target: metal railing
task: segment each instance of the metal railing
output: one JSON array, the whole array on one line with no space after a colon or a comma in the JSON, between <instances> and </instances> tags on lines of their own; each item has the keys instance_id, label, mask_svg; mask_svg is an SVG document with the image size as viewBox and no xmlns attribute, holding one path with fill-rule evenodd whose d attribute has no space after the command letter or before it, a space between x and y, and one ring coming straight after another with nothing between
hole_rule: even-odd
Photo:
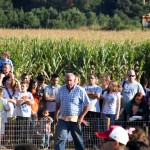
<instances>
[{"instance_id":1,"label":"metal railing","mask_svg":"<svg viewBox=\"0 0 150 150\"><path fill-rule=\"evenodd\" d=\"M1 124L1 134L0 145L5 146L0 149L4 149L4 147L7 149L13 149L14 146L18 144L29 143L35 144L38 148L40 148L42 141L43 135L46 134L46 127L42 126L41 121L24 121L10 120L5 124ZM119 125L125 128L134 127L139 127L143 128L146 132L148 134L149 134L149 130L150 122L142 121L134 121L130 122L122 121L116 121L112 123L111 123L109 119L103 120L105 119L98 119L91 118L93 119L86 119L86 121L90 123L87 125L82 124L82 131L85 145L85 149L96 149L100 147L101 146L100 139L96 138L94 134L97 131L102 132L100 131L105 131L109 126L111 124ZM49 149L53 149L54 147L54 136L55 128L53 123L51 129L52 131L50 135L49 146L48 150ZM66 149L74 149L74 144L69 132L68 138L66 142Z\"/></svg>"}]
</instances>

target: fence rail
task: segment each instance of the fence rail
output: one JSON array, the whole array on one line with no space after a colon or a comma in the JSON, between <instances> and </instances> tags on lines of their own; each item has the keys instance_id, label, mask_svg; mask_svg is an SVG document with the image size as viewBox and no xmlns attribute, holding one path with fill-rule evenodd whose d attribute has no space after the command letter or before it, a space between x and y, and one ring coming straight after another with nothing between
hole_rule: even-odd
<instances>
[{"instance_id":1,"label":"fence rail","mask_svg":"<svg viewBox=\"0 0 150 150\"><path fill-rule=\"evenodd\" d=\"M36 145L38 148L40 147L42 142L43 134L46 134L46 126L42 126L44 125L39 121L22 121L13 120L9 121L5 124L1 124L1 136L0 143L1 147L0 149L13 149L14 146L18 144L28 143L32 143ZM97 118L97 119L91 118L93 119L86 119L86 121L90 123L87 126L83 124L82 125L82 131L86 150L95 149L99 148L101 145L101 143L99 139L95 137L94 133L97 131L103 131L107 129L111 123L109 119L105 119L107 120ZM119 125L120 125L125 128L134 127L140 127L144 129L149 136L149 134L150 122L146 121L134 121L130 122L122 121L116 121L112 124ZM54 145L54 130L55 128L53 123L52 125L52 131L50 135L49 146L48 150L49 149L53 149ZM70 133L69 132L68 137L66 144L66 149L74 149L74 144Z\"/></svg>"}]
</instances>

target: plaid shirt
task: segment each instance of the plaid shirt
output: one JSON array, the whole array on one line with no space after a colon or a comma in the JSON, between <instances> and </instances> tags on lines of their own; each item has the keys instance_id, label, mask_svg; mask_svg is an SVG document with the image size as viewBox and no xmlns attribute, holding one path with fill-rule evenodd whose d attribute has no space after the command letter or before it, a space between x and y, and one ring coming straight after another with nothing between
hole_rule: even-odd
<instances>
[{"instance_id":1,"label":"plaid shirt","mask_svg":"<svg viewBox=\"0 0 150 150\"><path fill-rule=\"evenodd\" d=\"M50 134L51 130L51 124L53 121L53 119L52 118L48 116L49 117L44 118L44 117L41 118L40 123L41 128L41 132L46 133L44 132L49 132Z\"/></svg>"},{"instance_id":2,"label":"plaid shirt","mask_svg":"<svg viewBox=\"0 0 150 150\"><path fill-rule=\"evenodd\" d=\"M78 116L82 113L83 109L83 108L89 104L90 104L90 101L84 89L81 87L77 85L75 85L73 89L69 92L66 86L67 85L62 85L60 89L56 98L56 102L61 104L60 109L60 115L69 116Z\"/></svg>"}]
</instances>

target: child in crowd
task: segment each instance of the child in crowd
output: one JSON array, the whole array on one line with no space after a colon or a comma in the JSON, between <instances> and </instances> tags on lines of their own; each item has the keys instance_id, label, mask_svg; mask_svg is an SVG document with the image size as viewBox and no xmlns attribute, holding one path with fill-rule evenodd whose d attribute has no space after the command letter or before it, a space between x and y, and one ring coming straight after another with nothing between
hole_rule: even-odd
<instances>
[{"instance_id":1,"label":"child in crowd","mask_svg":"<svg viewBox=\"0 0 150 150\"><path fill-rule=\"evenodd\" d=\"M111 121L112 125L114 122L114 121L119 119L120 107L120 93L118 93L118 85L116 81L112 81L109 83L109 87L107 92L106 90L103 95L104 99L102 112L104 114L102 114L104 119L108 118L109 117Z\"/></svg>"},{"instance_id":2,"label":"child in crowd","mask_svg":"<svg viewBox=\"0 0 150 150\"><path fill-rule=\"evenodd\" d=\"M40 146L42 148L48 148L49 146L51 131L51 124L53 121L54 120L50 117L49 116L49 110L45 109L42 111L43 116L40 121L40 128L42 128L38 131L40 131L40 134L42 134L42 138Z\"/></svg>"},{"instance_id":3,"label":"child in crowd","mask_svg":"<svg viewBox=\"0 0 150 150\"><path fill-rule=\"evenodd\" d=\"M28 91L32 93L34 99L34 103L35 104L31 105L31 114L33 121L35 119L36 120L38 116L37 117L39 103L40 101L38 96L37 95L37 80L35 79L31 79L29 85Z\"/></svg>"},{"instance_id":4,"label":"child in crowd","mask_svg":"<svg viewBox=\"0 0 150 150\"><path fill-rule=\"evenodd\" d=\"M139 110L139 106L137 104L133 104L132 107L132 111L130 114L129 112L128 119L130 121L142 120L142 117L138 111Z\"/></svg>"},{"instance_id":5,"label":"child in crowd","mask_svg":"<svg viewBox=\"0 0 150 150\"><path fill-rule=\"evenodd\" d=\"M17 111L16 113L17 117L30 118L31 116L31 105L34 104L34 101L32 93L28 92L27 91L28 87L28 83L24 82L21 82L21 92L18 92L15 97L17 101Z\"/></svg>"},{"instance_id":6,"label":"child in crowd","mask_svg":"<svg viewBox=\"0 0 150 150\"><path fill-rule=\"evenodd\" d=\"M7 63L11 65L13 71L13 64L11 60L7 58L11 57L10 56L10 53L5 51L3 52L2 53L0 63L0 67L2 71L2 69L3 65Z\"/></svg>"},{"instance_id":7,"label":"child in crowd","mask_svg":"<svg viewBox=\"0 0 150 150\"><path fill-rule=\"evenodd\" d=\"M34 104L34 101L32 93L28 92L27 91L28 87L28 83L24 82L21 82L21 91L17 93L15 97L16 101L16 106L17 104L16 110L16 114L17 118L16 116L17 125L16 130L17 128L16 132L16 136L17 140L20 138L20 140L25 140L20 142L30 142L28 141L29 139L30 126L31 112L31 105ZM17 137L18 135L19 137Z\"/></svg>"}]
</instances>

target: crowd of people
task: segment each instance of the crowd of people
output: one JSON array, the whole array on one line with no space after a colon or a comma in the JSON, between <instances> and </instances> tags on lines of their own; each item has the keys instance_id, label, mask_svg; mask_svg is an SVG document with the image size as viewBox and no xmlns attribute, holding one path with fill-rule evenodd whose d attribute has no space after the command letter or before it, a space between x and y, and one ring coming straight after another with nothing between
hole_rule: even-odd
<instances>
[{"instance_id":1,"label":"crowd of people","mask_svg":"<svg viewBox=\"0 0 150 150\"><path fill-rule=\"evenodd\" d=\"M14 130L15 139L20 140L20 143L28 143L30 138L28 133L36 130L34 126L38 126L37 134L41 134L42 136L40 143L40 148L50 147L49 142L51 136L55 136L55 143L54 150L65 150L65 144L69 130L72 136L76 150L83 150L85 146L81 130L81 125L83 121L90 118L103 119L110 118L111 125L114 125L116 121L125 121L129 122L134 121L149 121L150 91L147 81L143 86L138 82L136 80L136 75L134 70L129 70L126 77L119 84L116 80L111 80L109 75L103 75L100 79L94 74L90 74L88 78L87 84L81 85L80 76L72 73L67 73L65 76L65 81L64 85L59 85L59 75L55 73L51 75L50 83L45 83L45 77L40 73L35 78L24 72L19 80L13 75L14 67L12 61L8 58L10 54L7 52L3 52L0 62L1 73L0 74L0 108L2 120L1 131L1 141L7 134L8 130ZM13 121L15 119L15 129L11 129L10 125ZM51 126L53 122L56 126L55 135ZM96 138L93 132L92 139ZM102 136L101 135L97 133L97 138ZM31 128L27 129L29 125Z\"/></svg>"}]
</instances>

